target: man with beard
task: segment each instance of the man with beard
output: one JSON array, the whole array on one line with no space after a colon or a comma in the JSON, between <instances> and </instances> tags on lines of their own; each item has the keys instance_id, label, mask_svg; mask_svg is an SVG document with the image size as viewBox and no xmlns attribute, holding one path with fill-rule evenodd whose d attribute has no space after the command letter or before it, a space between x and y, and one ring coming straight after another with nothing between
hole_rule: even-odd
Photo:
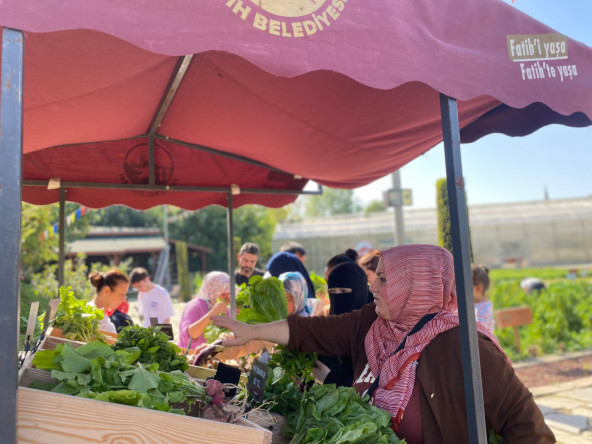
<instances>
[{"instance_id":1,"label":"man with beard","mask_svg":"<svg viewBox=\"0 0 592 444\"><path fill-rule=\"evenodd\" d=\"M260 250L258 244L248 242L243 244L238 255L238 261L239 267L235 272L235 280L237 287L244 283L248 283L249 278L254 275L263 276L264 272L256 267Z\"/></svg>"}]
</instances>

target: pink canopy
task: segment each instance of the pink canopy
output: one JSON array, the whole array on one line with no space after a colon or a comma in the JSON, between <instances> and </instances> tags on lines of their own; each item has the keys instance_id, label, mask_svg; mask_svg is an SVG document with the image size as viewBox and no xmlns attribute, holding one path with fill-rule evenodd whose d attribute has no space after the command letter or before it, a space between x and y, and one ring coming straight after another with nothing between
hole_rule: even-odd
<instances>
[{"instance_id":1,"label":"pink canopy","mask_svg":"<svg viewBox=\"0 0 592 444\"><path fill-rule=\"evenodd\" d=\"M258 190L302 190L308 178L333 187L352 188L362 186L395 170L441 142L439 92L458 99L462 141L469 142L494 132L524 136L551 122L581 127L592 124L592 49L557 33L499 0L290 0L156 0L141 2L134 0L5 0L0 3L0 25L25 30L24 140L23 179L29 184L57 177L66 183L147 184L148 135L153 127L156 184L170 187L171 192L68 187L68 199L94 208L117 203L140 209L166 203L193 210L209 204L226 204L226 189L236 184L235 204L255 203L280 207L296 198L289 194L260 194ZM58 191L38 186L24 186L22 199L39 205L58 201ZM159 115L161 109L176 74L180 84L167 110ZM209 187L215 192L199 192L185 187Z\"/></svg>"}]
</instances>

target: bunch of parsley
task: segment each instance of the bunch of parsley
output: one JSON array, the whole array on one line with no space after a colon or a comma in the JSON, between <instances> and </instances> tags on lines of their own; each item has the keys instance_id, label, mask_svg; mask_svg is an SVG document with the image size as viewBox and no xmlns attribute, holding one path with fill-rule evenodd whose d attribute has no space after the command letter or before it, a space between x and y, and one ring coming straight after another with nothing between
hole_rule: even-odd
<instances>
[{"instance_id":1,"label":"bunch of parsley","mask_svg":"<svg viewBox=\"0 0 592 444\"><path fill-rule=\"evenodd\" d=\"M138 358L138 362L149 365L153 363L157 363L160 371L170 372L176 370L185 371L188 367L187 361L176 344L169 341L168 335L160 331L160 327L151 327L145 328L138 325L125 327L119 334L116 343L112 346L114 350L123 350L136 347L140 350L140 354Z\"/></svg>"}]
</instances>

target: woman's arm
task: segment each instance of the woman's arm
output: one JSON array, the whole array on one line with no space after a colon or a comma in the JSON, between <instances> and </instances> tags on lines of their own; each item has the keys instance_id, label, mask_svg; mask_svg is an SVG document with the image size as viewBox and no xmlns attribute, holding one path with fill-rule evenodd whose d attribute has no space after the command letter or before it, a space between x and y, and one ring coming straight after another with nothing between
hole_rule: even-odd
<instances>
[{"instance_id":1,"label":"woman's arm","mask_svg":"<svg viewBox=\"0 0 592 444\"><path fill-rule=\"evenodd\" d=\"M212 317L219 315L219 314L226 313L227 307L224 303L219 301L209 310L206 314L196 321L190 324L187 328L188 334L193 340L202 336L206 328L210 322Z\"/></svg>"},{"instance_id":2,"label":"woman's arm","mask_svg":"<svg viewBox=\"0 0 592 444\"><path fill-rule=\"evenodd\" d=\"M220 316L216 316L211 319L214 325L226 328L230 330L234 333L234 339L224 341L223 346L233 346L246 344L249 341L257 339L271 342L282 345L287 345L289 340L290 334L288 323L286 320L278 321L266 324L249 325L232 319L228 317Z\"/></svg>"}]
</instances>

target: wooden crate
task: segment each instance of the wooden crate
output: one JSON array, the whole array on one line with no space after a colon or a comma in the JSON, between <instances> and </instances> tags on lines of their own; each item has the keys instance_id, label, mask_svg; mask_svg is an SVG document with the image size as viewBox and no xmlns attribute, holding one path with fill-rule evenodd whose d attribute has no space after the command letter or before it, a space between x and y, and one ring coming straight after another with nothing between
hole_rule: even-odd
<instances>
[{"instance_id":1,"label":"wooden crate","mask_svg":"<svg viewBox=\"0 0 592 444\"><path fill-rule=\"evenodd\" d=\"M271 413L264 410L254 410L247 415L247 418L254 423L268 430L272 431L272 444L286 444L290 442L290 439L285 437L282 433L282 429L286 424L286 419L284 416L271 412Z\"/></svg>"},{"instance_id":2,"label":"wooden crate","mask_svg":"<svg viewBox=\"0 0 592 444\"><path fill-rule=\"evenodd\" d=\"M17 424L18 442L35 444L48 443L73 444L94 442L167 443L193 443L224 444L271 443L272 433L249 421L242 419L237 423L229 424L157 411L42 391L19 386L18 393L18 419Z\"/></svg>"}]
</instances>

